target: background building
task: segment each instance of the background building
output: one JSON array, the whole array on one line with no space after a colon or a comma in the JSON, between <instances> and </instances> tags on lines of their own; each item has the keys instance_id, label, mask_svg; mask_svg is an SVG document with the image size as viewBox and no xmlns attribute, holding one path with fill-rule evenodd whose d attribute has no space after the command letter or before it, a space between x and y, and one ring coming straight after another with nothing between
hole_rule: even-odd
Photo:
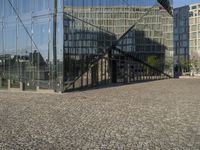
<instances>
[{"instance_id":1,"label":"background building","mask_svg":"<svg viewBox=\"0 0 200 150\"><path fill-rule=\"evenodd\" d=\"M26 90L50 89L62 92L69 89L74 89L82 87L94 86L116 82L128 83L140 80L160 79L168 76L165 71L170 74L171 65L173 54L173 38L172 31L173 27L172 10L172 1L142 0L108 0L37 0L0 0L0 88L19 88Z\"/></svg>"},{"instance_id":2,"label":"background building","mask_svg":"<svg viewBox=\"0 0 200 150\"><path fill-rule=\"evenodd\" d=\"M200 14L200 3L196 3L198 4L194 4L174 9L174 41L175 55L174 60L175 58L176 71L178 74L182 74L182 72L189 72L190 70L194 70L197 74L199 73L200 65Z\"/></svg>"}]
</instances>

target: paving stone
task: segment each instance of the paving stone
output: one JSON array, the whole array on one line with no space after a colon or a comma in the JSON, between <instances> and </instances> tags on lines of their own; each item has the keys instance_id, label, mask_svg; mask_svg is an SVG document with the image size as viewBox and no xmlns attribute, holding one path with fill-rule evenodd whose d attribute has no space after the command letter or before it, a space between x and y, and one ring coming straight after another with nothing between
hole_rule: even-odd
<instances>
[{"instance_id":1,"label":"paving stone","mask_svg":"<svg viewBox=\"0 0 200 150\"><path fill-rule=\"evenodd\" d=\"M173 79L137 84L132 84L124 86L119 86L111 88L106 88L84 91L61 94L41 94L30 92L16 92L0 91L0 149L4 150L23 149L42 149L53 150L57 149L61 150L68 149L76 150L81 149L87 149L106 150L110 149L127 150L133 149L138 150L171 150L200 149L200 90L200 79Z\"/></svg>"}]
</instances>

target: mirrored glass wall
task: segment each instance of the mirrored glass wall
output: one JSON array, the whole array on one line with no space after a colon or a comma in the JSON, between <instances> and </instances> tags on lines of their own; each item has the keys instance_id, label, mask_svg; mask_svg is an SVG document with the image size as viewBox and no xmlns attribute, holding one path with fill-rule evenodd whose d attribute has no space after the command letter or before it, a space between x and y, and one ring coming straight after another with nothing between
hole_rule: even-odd
<instances>
[{"instance_id":1,"label":"mirrored glass wall","mask_svg":"<svg viewBox=\"0 0 200 150\"><path fill-rule=\"evenodd\" d=\"M146 80L168 78L172 73L173 57L172 31L173 27L172 18L172 0L161 1L157 0L0 0L0 88L18 88L26 90L50 89L63 92L67 90L101 85L113 83L127 83Z\"/></svg>"},{"instance_id":2,"label":"mirrored glass wall","mask_svg":"<svg viewBox=\"0 0 200 150\"><path fill-rule=\"evenodd\" d=\"M62 77L62 69L60 69L59 64L63 62L62 51L62 44L63 46L62 37L62 24L63 1L47 0L1 0L0 4L0 72L1 88L23 88L24 90L51 89L58 90L62 89L62 85L60 84ZM60 49L57 52L56 49ZM58 38L59 42L56 41Z\"/></svg>"},{"instance_id":3,"label":"mirrored glass wall","mask_svg":"<svg viewBox=\"0 0 200 150\"><path fill-rule=\"evenodd\" d=\"M173 33L172 1L142 0L71 0L66 0L64 9L64 53L65 57L64 74L65 88L70 89L98 86L103 84L118 83L127 83L139 81L144 81L152 79L159 79L172 76L173 74Z\"/></svg>"}]
</instances>

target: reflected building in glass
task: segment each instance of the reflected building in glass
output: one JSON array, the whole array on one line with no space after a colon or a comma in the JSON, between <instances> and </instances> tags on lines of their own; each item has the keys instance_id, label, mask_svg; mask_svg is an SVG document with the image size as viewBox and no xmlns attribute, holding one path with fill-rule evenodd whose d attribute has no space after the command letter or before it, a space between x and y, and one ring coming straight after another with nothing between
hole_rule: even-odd
<instances>
[{"instance_id":1,"label":"reflected building in glass","mask_svg":"<svg viewBox=\"0 0 200 150\"><path fill-rule=\"evenodd\" d=\"M114 83L129 83L139 81L154 80L168 78L172 75L173 45L173 36L172 1L146 0L50 0L0 0L0 88L27 90L38 90L49 89L57 92L97 86Z\"/></svg>"}]
</instances>

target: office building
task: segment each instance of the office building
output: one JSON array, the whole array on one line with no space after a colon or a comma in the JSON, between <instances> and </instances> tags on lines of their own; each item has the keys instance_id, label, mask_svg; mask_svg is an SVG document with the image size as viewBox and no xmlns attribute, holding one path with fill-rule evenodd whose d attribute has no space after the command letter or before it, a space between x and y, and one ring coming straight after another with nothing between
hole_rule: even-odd
<instances>
[{"instance_id":1,"label":"office building","mask_svg":"<svg viewBox=\"0 0 200 150\"><path fill-rule=\"evenodd\" d=\"M195 74L199 74L200 64L200 13L200 3L195 3L197 4L193 4L174 9L174 47L175 51L174 60L176 68L176 72L180 75L185 72L190 72L188 71L195 70Z\"/></svg>"}]
</instances>

